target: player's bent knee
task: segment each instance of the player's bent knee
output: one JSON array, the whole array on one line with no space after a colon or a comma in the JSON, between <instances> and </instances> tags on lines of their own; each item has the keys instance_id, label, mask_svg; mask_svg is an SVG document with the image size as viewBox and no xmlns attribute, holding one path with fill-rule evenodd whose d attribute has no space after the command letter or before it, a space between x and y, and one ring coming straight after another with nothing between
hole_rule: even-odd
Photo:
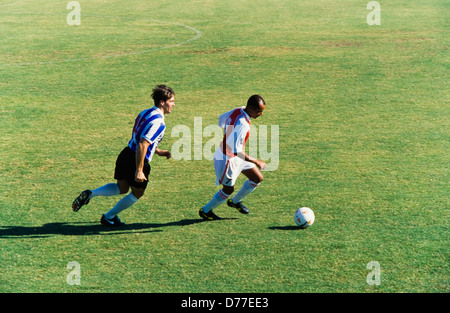
<instances>
[{"instance_id":1,"label":"player's bent knee","mask_svg":"<svg viewBox=\"0 0 450 313\"><path fill-rule=\"evenodd\" d=\"M225 194L230 195L234 192L234 186L223 186L223 189L222 189Z\"/></svg>"},{"instance_id":2,"label":"player's bent knee","mask_svg":"<svg viewBox=\"0 0 450 313\"><path fill-rule=\"evenodd\" d=\"M255 188L259 186L261 183L261 181L257 182L249 180L250 185Z\"/></svg>"},{"instance_id":3,"label":"player's bent knee","mask_svg":"<svg viewBox=\"0 0 450 313\"><path fill-rule=\"evenodd\" d=\"M258 175L252 179L251 180L254 184L259 185L264 179L263 175L261 174L259 175Z\"/></svg>"}]
</instances>

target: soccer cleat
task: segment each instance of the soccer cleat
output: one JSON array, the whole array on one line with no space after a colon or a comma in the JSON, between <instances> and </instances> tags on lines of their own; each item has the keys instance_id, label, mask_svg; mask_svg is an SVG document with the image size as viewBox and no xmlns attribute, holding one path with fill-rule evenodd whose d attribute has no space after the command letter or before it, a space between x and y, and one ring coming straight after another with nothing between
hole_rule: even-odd
<instances>
[{"instance_id":1,"label":"soccer cleat","mask_svg":"<svg viewBox=\"0 0 450 313\"><path fill-rule=\"evenodd\" d=\"M87 205L89 202L91 193L92 195L92 191L88 190L86 190L82 192L81 193L74 201L72 205L72 209L74 212L78 212L81 208L83 205Z\"/></svg>"},{"instance_id":2,"label":"soccer cleat","mask_svg":"<svg viewBox=\"0 0 450 313\"><path fill-rule=\"evenodd\" d=\"M207 213L204 212L202 208L199 211L199 216L203 218L205 220L209 220L207 221L214 220L218 220L222 219L211 211Z\"/></svg>"},{"instance_id":3,"label":"soccer cleat","mask_svg":"<svg viewBox=\"0 0 450 313\"><path fill-rule=\"evenodd\" d=\"M249 213L249 209L242 204L242 202L239 202L235 204L231 199L228 199L227 204L229 206L237 209L240 213L244 214L248 214Z\"/></svg>"},{"instance_id":4,"label":"soccer cleat","mask_svg":"<svg viewBox=\"0 0 450 313\"><path fill-rule=\"evenodd\" d=\"M100 221L102 225L109 227L114 227L123 226L126 224L122 222L121 222L117 215L113 218L111 219L107 219L104 214L103 214Z\"/></svg>"}]
</instances>

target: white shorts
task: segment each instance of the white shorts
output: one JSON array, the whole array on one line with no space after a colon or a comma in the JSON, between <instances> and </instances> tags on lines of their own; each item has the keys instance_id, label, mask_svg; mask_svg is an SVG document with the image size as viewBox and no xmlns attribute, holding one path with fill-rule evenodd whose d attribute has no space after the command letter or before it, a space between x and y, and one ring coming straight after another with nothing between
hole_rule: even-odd
<instances>
[{"instance_id":1,"label":"white shorts","mask_svg":"<svg viewBox=\"0 0 450 313\"><path fill-rule=\"evenodd\" d=\"M256 166L255 164L244 160L236 156L234 157L229 157L223 154L219 148L214 155L214 163L216 175L216 185L218 186L221 184L225 186L234 186L237 179L239 175L243 170L247 170L252 168Z\"/></svg>"}]
</instances>

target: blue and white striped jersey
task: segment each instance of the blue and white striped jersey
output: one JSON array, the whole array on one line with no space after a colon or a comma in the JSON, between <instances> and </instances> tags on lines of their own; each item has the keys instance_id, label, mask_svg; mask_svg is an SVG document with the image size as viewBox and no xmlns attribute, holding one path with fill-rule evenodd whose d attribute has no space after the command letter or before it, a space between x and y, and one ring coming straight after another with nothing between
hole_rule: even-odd
<instances>
[{"instance_id":1,"label":"blue and white striped jersey","mask_svg":"<svg viewBox=\"0 0 450 313\"><path fill-rule=\"evenodd\" d=\"M156 149L158 145L164 137L165 128L164 115L162 111L155 106L151 108L143 111L137 116L133 129L132 137L128 144L129 147L135 152L136 152L139 141L143 138L149 142L150 144L146 153L146 160L150 162Z\"/></svg>"}]
</instances>

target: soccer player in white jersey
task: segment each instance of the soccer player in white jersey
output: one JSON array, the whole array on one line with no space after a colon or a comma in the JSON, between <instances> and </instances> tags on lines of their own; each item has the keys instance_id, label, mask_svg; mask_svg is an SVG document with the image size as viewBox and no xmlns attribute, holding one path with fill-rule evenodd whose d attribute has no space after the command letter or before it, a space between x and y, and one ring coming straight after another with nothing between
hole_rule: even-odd
<instances>
[{"instance_id":1,"label":"soccer player in white jersey","mask_svg":"<svg viewBox=\"0 0 450 313\"><path fill-rule=\"evenodd\" d=\"M128 144L117 157L114 177L118 183L110 183L96 189L83 191L74 201L72 205L73 212L76 212L84 205L88 204L91 199L98 196L111 196L127 193L131 187L131 192L120 200L112 209L103 215L100 221L102 225L109 226L120 226L124 225L116 215L134 204L143 196L148 183L148 179L151 168L149 163L152 159L154 153L160 156L164 156L168 159L172 156L169 150L161 150L157 148L164 136L165 127L164 115L171 113L175 105L174 98L174 91L169 87L164 85L160 85L153 89L152 97L154 101L154 106L141 112L136 118L132 133L132 137Z\"/></svg>"},{"instance_id":2,"label":"soccer player in white jersey","mask_svg":"<svg viewBox=\"0 0 450 313\"><path fill-rule=\"evenodd\" d=\"M263 176L260 170L266 167L265 162L256 159L246 154L244 150L246 142L250 134L250 118L256 119L261 116L265 108L265 102L261 96L257 95L253 95L248 99L246 107L239 107L223 114L219 118L219 124L224 130L224 137L214 156L214 163L216 175L216 185L221 185L224 187L217 192L207 204L200 209L199 214L204 220L214 220L221 219L216 215L212 210L227 200L228 206L235 208L241 213L248 214L250 210L242 204L242 199L252 192L263 181ZM248 179L234 197L228 199L230 196L234 191L234 185L240 173L244 174Z\"/></svg>"}]
</instances>

